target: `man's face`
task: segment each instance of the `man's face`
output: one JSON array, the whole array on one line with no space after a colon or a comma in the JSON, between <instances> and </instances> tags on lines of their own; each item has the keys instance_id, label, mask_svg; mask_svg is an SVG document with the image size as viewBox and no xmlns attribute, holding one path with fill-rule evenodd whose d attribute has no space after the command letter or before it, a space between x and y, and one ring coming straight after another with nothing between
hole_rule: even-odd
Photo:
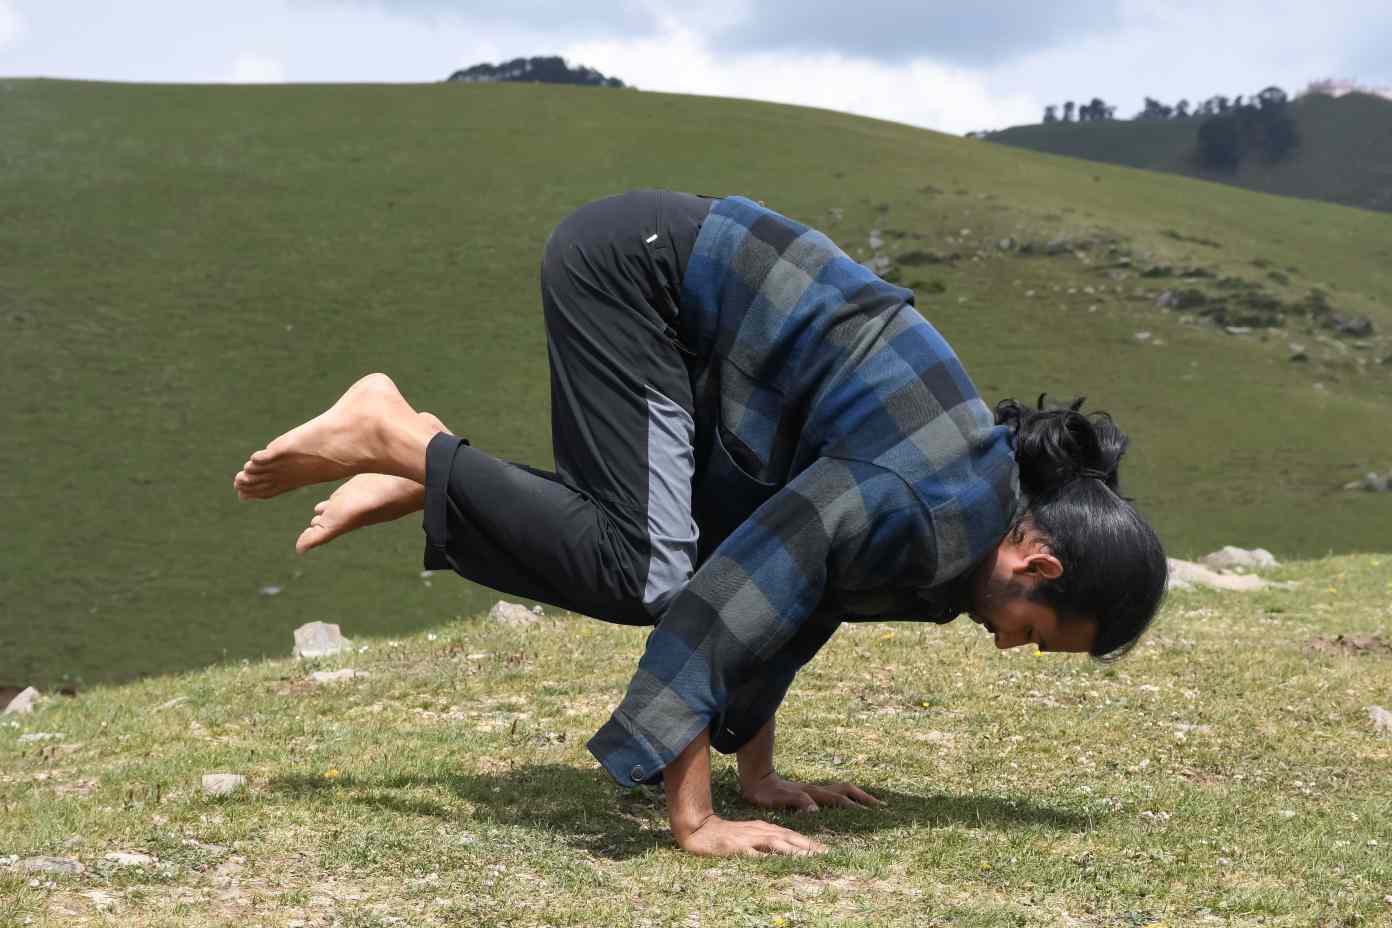
<instances>
[{"instance_id":1,"label":"man's face","mask_svg":"<svg viewBox=\"0 0 1392 928\"><path fill-rule=\"evenodd\" d=\"M982 565L975 579L970 617L992 634L997 647L1002 650L1032 643L1042 650L1086 653L1090 650L1097 633L1096 621L1061 622L1052 607L1028 598L1029 592L1040 583L1061 575L1063 568L1037 537L1027 530L1022 541L1003 540L992 557Z\"/></svg>"}]
</instances>

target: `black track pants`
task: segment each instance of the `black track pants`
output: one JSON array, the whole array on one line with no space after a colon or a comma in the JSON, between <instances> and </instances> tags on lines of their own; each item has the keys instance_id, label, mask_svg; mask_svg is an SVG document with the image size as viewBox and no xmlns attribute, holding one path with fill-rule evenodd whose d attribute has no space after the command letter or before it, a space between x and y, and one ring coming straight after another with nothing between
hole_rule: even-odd
<instances>
[{"instance_id":1,"label":"black track pants","mask_svg":"<svg viewBox=\"0 0 1392 928\"><path fill-rule=\"evenodd\" d=\"M636 191L585 205L560 223L547 242L540 272L551 375L552 437L557 473L501 461L446 433L437 434L426 449L425 567L450 568L481 585L617 623L653 625L672 596L684 586L695 566L698 533L691 513L694 425L688 357L673 330L680 306L681 279L710 199L665 191Z\"/></svg>"}]
</instances>

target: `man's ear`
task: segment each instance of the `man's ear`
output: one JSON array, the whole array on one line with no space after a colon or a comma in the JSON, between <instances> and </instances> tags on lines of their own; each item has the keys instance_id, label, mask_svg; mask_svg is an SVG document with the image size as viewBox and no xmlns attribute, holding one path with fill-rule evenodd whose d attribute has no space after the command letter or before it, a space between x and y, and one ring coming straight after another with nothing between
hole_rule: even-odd
<instances>
[{"instance_id":1,"label":"man's ear","mask_svg":"<svg viewBox=\"0 0 1392 928\"><path fill-rule=\"evenodd\" d=\"M1050 553L1042 551L1030 555L1026 562L1025 573L1041 578L1043 580L1054 580L1063 574L1063 566L1056 556Z\"/></svg>"}]
</instances>

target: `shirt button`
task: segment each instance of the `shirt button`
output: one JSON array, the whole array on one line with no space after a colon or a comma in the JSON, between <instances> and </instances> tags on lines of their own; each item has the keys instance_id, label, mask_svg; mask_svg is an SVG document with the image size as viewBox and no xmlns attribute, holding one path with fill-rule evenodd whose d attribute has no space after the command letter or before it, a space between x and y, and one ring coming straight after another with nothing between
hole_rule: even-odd
<instances>
[{"instance_id":1,"label":"shirt button","mask_svg":"<svg viewBox=\"0 0 1392 928\"><path fill-rule=\"evenodd\" d=\"M642 781L644 773L642 767L635 765L630 772L630 777L635 781Z\"/></svg>"}]
</instances>

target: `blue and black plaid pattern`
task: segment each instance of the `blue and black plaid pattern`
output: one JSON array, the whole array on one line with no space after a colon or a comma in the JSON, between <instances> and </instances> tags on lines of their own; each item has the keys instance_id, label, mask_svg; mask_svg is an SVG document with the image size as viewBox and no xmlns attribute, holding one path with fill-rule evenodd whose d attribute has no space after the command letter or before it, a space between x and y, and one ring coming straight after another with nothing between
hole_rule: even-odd
<instances>
[{"instance_id":1,"label":"blue and black plaid pattern","mask_svg":"<svg viewBox=\"0 0 1392 928\"><path fill-rule=\"evenodd\" d=\"M849 604L875 600L880 616L945 622L957 612L934 597L1003 538L1019 506L1018 474L1008 441L945 340L913 307L913 293L885 282L849 258L824 235L738 196L717 201L701 229L684 278L683 332L719 388L710 408L698 408L698 416L718 417L717 443L735 465L723 479L777 487L704 561L654 629L621 705L587 746L621 785L651 781L708 725L717 749L735 751L772 716L798 669L825 643L843 618L868 616Z\"/></svg>"}]
</instances>

